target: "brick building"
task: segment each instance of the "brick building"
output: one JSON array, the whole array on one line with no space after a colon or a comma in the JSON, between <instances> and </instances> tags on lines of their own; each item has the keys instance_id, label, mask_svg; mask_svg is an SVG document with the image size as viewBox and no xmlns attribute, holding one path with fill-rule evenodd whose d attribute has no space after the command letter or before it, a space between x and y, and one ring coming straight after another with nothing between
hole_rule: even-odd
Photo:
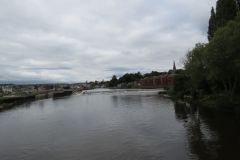
<instances>
[{"instance_id":1,"label":"brick building","mask_svg":"<svg viewBox=\"0 0 240 160\"><path fill-rule=\"evenodd\" d=\"M140 81L141 87L142 88L161 88L173 86L174 82L175 74L176 70L175 61L173 65L173 69L172 73L168 74L161 75L159 76L147 77L143 79Z\"/></svg>"},{"instance_id":2,"label":"brick building","mask_svg":"<svg viewBox=\"0 0 240 160\"><path fill-rule=\"evenodd\" d=\"M175 78L174 74L168 74L164 75L156 76L152 77L148 77L141 80L140 83L142 88L160 88L169 87L173 85L174 83L174 76Z\"/></svg>"}]
</instances>

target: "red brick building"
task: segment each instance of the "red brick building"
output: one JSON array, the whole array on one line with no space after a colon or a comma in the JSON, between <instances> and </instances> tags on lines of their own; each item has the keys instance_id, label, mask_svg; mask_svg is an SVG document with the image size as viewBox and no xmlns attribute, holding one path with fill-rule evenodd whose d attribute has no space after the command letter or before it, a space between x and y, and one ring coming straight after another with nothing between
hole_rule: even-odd
<instances>
[{"instance_id":1,"label":"red brick building","mask_svg":"<svg viewBox=\"0 0 240 160\"><path fill-rule=\"evenodd\" d=\"M148 77L141 80L140 83L142 88L160 88L169 87L173 85L174 84L174 80L175 74L167 74L165 75L156 76L152 77Z\"/></svg>"},{"instance_id":2,"label":"red brick building","mask_svg":"<svg viewBox=\"0 0 240 160\"><path fill-rule=\"evenodd\" d=\"M161 88L173 86L174 82L175 75L176 71L176 66L174 61L173 66L173 72L170 74L166 74L158 76L150 77L145 78L140 81L141 87L144 88Z\"/></svg>"}]
</instances>

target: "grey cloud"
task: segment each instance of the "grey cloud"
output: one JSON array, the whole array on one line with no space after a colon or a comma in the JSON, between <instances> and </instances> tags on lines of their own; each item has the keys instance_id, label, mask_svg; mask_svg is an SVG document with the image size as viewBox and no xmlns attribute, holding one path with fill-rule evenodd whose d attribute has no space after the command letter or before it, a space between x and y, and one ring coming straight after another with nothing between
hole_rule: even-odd
<instances>
[{"instance_id":1,"label":"grey cloud","mask_svg":"<svg viewBox=\"0 0 240 160\"><path fill-rule=\"evenodd\" d=\"M206 32L208 20L210 13L211 6L215 4L216 0L204 0L200 1L196 0L132 0L127 1L117 0L106 0L102 1L96 0L27 0L23 1L15 0L0 0L0 68L0 81L58 81L65 82L108 79L112 74L122 74L125 72L137 71L166 70L172 67L173 60L179 61L178 66L181 66L180 61L187 51L193 47L196 42L207 42Z\"/></svg>"}]
</instances>

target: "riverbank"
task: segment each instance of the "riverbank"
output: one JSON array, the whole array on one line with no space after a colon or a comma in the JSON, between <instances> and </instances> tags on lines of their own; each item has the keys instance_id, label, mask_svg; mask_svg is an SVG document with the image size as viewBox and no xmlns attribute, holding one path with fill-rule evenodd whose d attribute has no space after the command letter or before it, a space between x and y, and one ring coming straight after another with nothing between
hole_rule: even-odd
<instances>
[{"instance_id":1,"label":"riverbank","mask_svg":"<svg viewBox=\"0 0 240 160\"><path fill-rule=\"evenodd\" d=\"M59 98L72 95L75 92L71 90L65 90L63 91L47 92L43 93L39 93L33 94L22 96L14 96L0 97L0 111L1 111L13 108L14 107L17 105L23 104L24 103L33 101L42 99L55 98Z\"/></svg>"},{"instance_id":2,"label":"riverbank","mask_svg":"<svg viewBox=\"0 0 240 160\"><path fill-rule=\"evenodd\" d=\"M173 101L175 101L175 103L181 106L186 106L190 108L194 108L196 107L202 111L212 113L219 113L234 116L239 125L240 123L240 104L238 99L240 98L236 97L234 99L230 99L230 98L225 96L207 95L202 96L197 98L193 98L192 96L188 96L186 95L182 97L170 96Z\"/></svg>"},{"instance_id":3,"label":"riverbank","mask_svg":"<svg viewBox=\"0 0 240 160\"><path fill-rule=\"evenodd\" d=\"M172 99L175 103L182 105L189 106L189 107L196 106L199 108L208 112L220 112L225 114L229 114L233 115L237 117L237 121L240 122L240 104L239 100L240 98L239 96L235 96L234 98L227 96L217 94L213 95L208 95L194 96L196 97L186 94L178 94L171 89L168 90L160 91L158 94L163 97Z\"/></svg>"}]
</instances>

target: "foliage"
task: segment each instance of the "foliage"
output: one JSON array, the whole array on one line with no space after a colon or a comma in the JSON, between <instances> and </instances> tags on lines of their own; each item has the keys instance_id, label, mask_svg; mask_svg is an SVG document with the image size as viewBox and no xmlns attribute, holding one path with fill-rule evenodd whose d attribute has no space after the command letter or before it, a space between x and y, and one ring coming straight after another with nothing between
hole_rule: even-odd
<instances>
[{"instance_id":1,"label":"foliage","mask_svg":"<svg viewBox=\"0 0 240 160\"><path fill-rule=\"evenodd\" d=\"M208 39L209 41L213 38L214 34L214 33L216 30L216 15L213 7L212 6L211 15L211 16L209 20L208 35Z\"/></svg>"},{"instance_id":2,"label":"foliage","mask_svg":"<svg viewBox=\"0 0 240 160\"><path fill-rule=\"evenodd\" d=\"M128 73L119 78L119 83L128 83L136 81L138 81L143 78L142 74L139 72L137 73L129 73L131 74Z\"/></svg>"},{"instance_id":3,"label":"foliage","mask_svg":"<svg viewBox=\"0 0 240 160\"><path fill-rule=\"evenodd\" d=\"M185 94L186 95L190 95L191 93L191 87L190 78L184 71L176 75L175 79L175 83L172 89L169 94L170 94L175 97L178 97L183 98Z\"/></svg>"},{"instance_id":4,"label":"foliage","mask_svg":"<svg viewBox=\"0 0 240 160\"><path fill-rule=\"evenodd\" d=\"M207 44L198 43L192 51L189 51L186 57L184 65L186 70L187 75L190 77L191 89L192 90L191 93L194 94L207 94L211 92L211 88L210 86L211 80L210 82L207 75L208 73L206 61L206 52Z\"/></svg>"},{"instance_id":5,"label":"foliage","mask_svg":"<svg viewBox=\"0 0 240 160\"><path fill-rule=\"evenodd\" d=\"M109 87L116 87L118 83L118 80L116 76L114 75L110 81L109 83Z\"/></svg>"},{"instance_id":6,"label":"foliage","mask_svg":"<svg viewBox=\"0 0 240 160\"><path fill-rule=\"evenodd\" d=\"M239 9L238 3L240 0L217 0L216 13L213 7L211 11L211 16L209 20L208 37L210 43L206 44L198 43L192 50L188 52L185 58L184 65L186 71L177 76L175 82L175 92L182 94L182 93L200 96L208 94L209 95L218 95L218 97L223 96L227 97L231 100L238 96L239 92L238 89L240 86L240 19L240 15L238 15ZM182 86L180 85L182 82Z\"/></svg>"},{"instance_id":7,"label":"foliage","mask_svg":"<svg viewBox=\"0 0 240 160\"><path fill-rule=\"evenodd\" d=\"M145 75L143 76L144 78L149 77L163 75L168 73L166 72L161 72L153 71L150 73L143 74Z\"/></svg>"},{"instance_id":8,"label":"foliage","mask_svg":"<svg viewBox=\"0 0 240 160\"><path fill-rule=\"evenodd\" d=\"M239 85L240 75L240 21L240 17L239 17L234 21L229 22L226 26L218 30L215 35L211 42L209 44L207 50L207 67L209 70L209 77L214 80L216 81L220 81L222 84L224 88L225 93L230 94L228 95L233 96L236 90Z\"/></svg>"},{"instance_id":9,"label":"foliage","mask_svg":"<svg viewBox=\"0 0 240 160\"><path fill-rule=\"evenodd\" d=\"M162 72L152 71L151 73L147 73L143 75L139 72L135 73L127 73L117 79L118 78L114 75L110 81L109 82L109 87L116 87L120 84L121 87L126 88L130 88L134 87L134 86L133 82L137 82L144 78L148 77L157 76L165 74L167 74L167 72Z\"/></svg>"},{"instance_id":10,"label":"foliage","mask_svg":"<svg viewBox=\"0 0 240 160\"><path fill-rule=\"evenodd\" d=\"M216 12L216 23L218 28L223 26L227 24L228 21L232 20L237 16L238 8L236 1L237 0L219 0L217 1Z\"/></svg>"},{"instance_id":11,"label":"foliage","mask_svg":"<svg viewBox=\"0 0 240 160\"><path fill-rule=\"evenodd\" d=\"M240 15L234 21L230 21L227 25L217 30L213 38L208 44L204 44L198 43L193 50L189 51L185 59L184 65L186 70L185 74L189 77L189 82L191 85L187 86L183 84L183 88L175 89L180 91L185 90L184 86L189 88L191 95L197 95L199 96L209 94L217 94L223 96L227 96L231 99L238 93L237 90L240 86L240 23ZM176 84L179 83L176 77Z\"/></svg>"},{"instance_id":12,"label":"foliage","mask_svg":"<svg viewBox=\"0 0 240 160\"><path fill-rule=\"evenodd\" d=\"M216 11L215 13L213 6L211 12L211 15L209 21L208 33L208 37L209 41L213 38L214 34L217 30L218 29L226 25L230 20L234 20L235 18L238 14L239 10L239 6L237 2L239 2L240 1L232 0L218 0L217 2Z\"/></svg>"}]
</instances>

